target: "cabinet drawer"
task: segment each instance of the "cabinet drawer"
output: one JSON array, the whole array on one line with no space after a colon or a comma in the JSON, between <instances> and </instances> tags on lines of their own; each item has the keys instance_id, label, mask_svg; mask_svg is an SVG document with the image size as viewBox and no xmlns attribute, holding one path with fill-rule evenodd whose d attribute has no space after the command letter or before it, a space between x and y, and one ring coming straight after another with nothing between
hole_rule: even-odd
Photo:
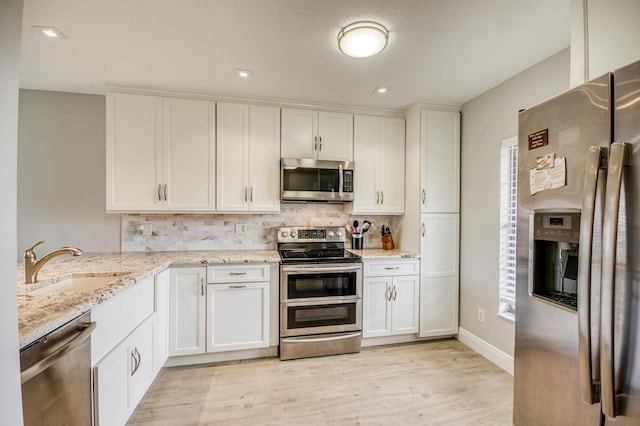
<instances>
[{"instance_id":1,"label":"cabinet drawer","mask_svg":"<svg viewBox=\"0 0 640 426\"><path fill-rule=\"evenodd\" d=\"M363 263L364 277L373 276L389 276L412 275L417 275L420 273L419 266L419 259L403 260L398 260L370 261L366 261Z\"/></svg>"},{"instance_id":2,"label":"cabinet drawer","mask_svg":"<svg viewBox=\"0 0 640 426\"><path fill-rule=\"evenodd\" d=\"M251 265L239 264L237 265L211 266L207 266L207 283L241 282L247 282L270 281L269 269L271 267L267 264L263 265Z\"/></svg>"}]
</instances>

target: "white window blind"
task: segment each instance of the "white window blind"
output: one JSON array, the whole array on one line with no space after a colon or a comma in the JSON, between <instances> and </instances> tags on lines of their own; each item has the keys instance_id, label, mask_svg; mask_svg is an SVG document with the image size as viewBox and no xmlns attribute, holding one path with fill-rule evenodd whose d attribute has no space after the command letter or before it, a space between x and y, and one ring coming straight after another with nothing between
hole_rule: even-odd
<instances>
[{"instance_id":1,"label":"white window blind","mask_svg":"<svg viewBox=\"0 0 640 426\"><path fill-rule=\"evenodd\" d=\"M501 145L500 178L500 251L499 261L500 299L500 314L515 319L515 296L516 274L516 231L517 209L517 136L502 140Z\"/></svg>"}]
</instances>

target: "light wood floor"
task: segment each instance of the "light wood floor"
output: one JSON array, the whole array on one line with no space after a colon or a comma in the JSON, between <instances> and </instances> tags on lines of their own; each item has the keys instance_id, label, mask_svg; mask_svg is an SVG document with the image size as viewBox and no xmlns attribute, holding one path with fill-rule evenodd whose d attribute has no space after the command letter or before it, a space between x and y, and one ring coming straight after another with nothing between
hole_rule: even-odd
<instances>
[{"instance_id":1,"label":"light wood floor","mask_svg":"<svg viewBox=\"0 0 640 426\"><path fill-rule=\"evenodd\" d=\"M511 425L513 377L456 340L440 341L364 349L362 353L287 361L271 358L229 364L164 368L128 422L132 425L393 425L408 424L431 425Z\"/></svg>"}]
</instances>

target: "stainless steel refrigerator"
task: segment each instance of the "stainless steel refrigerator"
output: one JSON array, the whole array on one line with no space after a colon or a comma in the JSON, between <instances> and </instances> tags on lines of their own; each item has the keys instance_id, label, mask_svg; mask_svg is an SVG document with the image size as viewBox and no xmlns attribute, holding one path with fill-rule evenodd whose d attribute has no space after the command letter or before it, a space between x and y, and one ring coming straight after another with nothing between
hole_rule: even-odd
<instances>
[{"instance_id":1,"label":"stainless steel refrigerator","mask_svg":"<svg viewBox=\"0 0 640 426\"><path fill-rule=\"evenodd\" d=\"M519 425L640 425L640 66L638 62L586 83L519 114L518 153L518 201L516 255L516 325L514 380L514 424Z\"/></svg>"}]
</instances>

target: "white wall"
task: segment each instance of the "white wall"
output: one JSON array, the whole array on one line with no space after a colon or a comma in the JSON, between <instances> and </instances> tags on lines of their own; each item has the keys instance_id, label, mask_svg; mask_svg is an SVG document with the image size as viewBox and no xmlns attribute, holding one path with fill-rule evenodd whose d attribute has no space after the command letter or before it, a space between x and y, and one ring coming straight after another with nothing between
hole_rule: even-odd
<instances>
[{"instance_id":1,"label":"white wall","mask_svg":"<svg viewBox=\"0 0 640 426\"><path fill-rule=\"evenodd\" d=\"M15 282L16 276L16 265L13 259L16 248L16 206L18 97L21 31L23 0L1 0L0 5L0 183L0 237L0 423L8 425L22 425L22 418L18 347L17 299Z\"/></svg>"},{"instance_id":2,"label":"white wall","mask_svg":"<svg viewBox=\"0 0 640 426\"><path fill-rule=\"evenodd\" d=\"M500 179L499 170L501 140L517 134L517 117L519 109L526 109L569 88L569 67L570 53L567 49L528 69L462 106L461 158L461 245L460 268L460 327L468 332L512 357L514 341L514 323L496 315L499 308L499 280L498 276ZM480 306L486 312L484 324L477 320L477 311Z\"/></svg>"},{"instance_id":3,"label":"white wall","mask_svg":"<svg viewBox=\"0 0 640 426\"><path fill-rule=\"evenodd\" d=\"M105 214L106 187L105 112L105 96L29 90L20 90L18 141L18 234L17 254L18 262L22 262L25 249L39 240L46 240L46 244L37 250L42 254L61 246L76 246L87 252L120 251L120 214Z\"/></svg>"}]
</instances>

